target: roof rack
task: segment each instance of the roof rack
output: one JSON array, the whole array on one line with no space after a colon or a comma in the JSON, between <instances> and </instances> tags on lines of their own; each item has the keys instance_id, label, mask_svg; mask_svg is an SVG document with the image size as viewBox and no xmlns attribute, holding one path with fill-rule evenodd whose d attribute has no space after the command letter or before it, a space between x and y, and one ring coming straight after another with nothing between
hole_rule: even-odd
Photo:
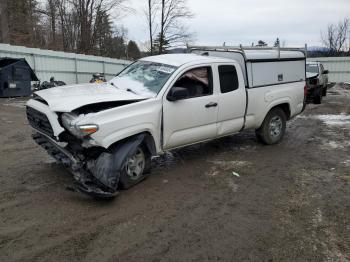
<instances>
[{"instance_id":1,"label":"roof rack","mask_svg":"<svg viewBox=\"0 0 350 262\"><path fill-rule=\"evenodd\" d=\"M304 53L305 57L307 57L307 44L304 45L306 46L302 48L292 47L279 47L281 46L273 47L269 47L249 46L241 46L243 45L237 46L226 46L225 44L222 46L193 46L187 45L187 49L190 51L196 50L211 51L224 51L228 52L233 51L237 51L241 52L246 58L245 51L246 50L277 50L278 52L278 58L280 58L280 51L299 51L303 53Z\"/></svg>"}]
</instances>

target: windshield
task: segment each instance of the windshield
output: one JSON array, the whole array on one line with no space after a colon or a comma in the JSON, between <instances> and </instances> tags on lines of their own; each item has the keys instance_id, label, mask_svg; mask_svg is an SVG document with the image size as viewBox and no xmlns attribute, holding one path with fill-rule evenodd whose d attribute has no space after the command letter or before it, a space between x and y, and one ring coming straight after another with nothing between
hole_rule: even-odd
<instances>
[{"instance_id":1,"label":"windshield","mask_svg":"<svg viewBox=\"0 0 350 262\"><path fill-rule=\"evenodd\" d=\"M111 80L114 86L118 88L130 91L137 94L151 97L155 97L159 92L172 74L178 67L159 63L144 61L137 61L129 66L116 77Z\"/></svg>"},{"instance_id":2,"label":"windshield","mask_svg":"<svg viewBox=\"0 0 350 262\"><path fill-rule=\"evenodd\" d=\"M310 73L317 73L319 72L318 67L318 65L314 64L307 64L306 67L306 71Z\"/></svg>"}]
</instances>

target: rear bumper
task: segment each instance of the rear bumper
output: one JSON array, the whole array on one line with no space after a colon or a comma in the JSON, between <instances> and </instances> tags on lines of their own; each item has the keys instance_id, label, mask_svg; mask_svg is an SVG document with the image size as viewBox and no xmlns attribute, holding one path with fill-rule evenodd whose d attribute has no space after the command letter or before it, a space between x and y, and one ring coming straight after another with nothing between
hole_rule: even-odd
<instances>
[{"instance_id":1,"label":"rear bumper","mask_svg":"<svg viewBox=\"0 0 350 262\"><path fill-rule=\"evenodd\" d=\"M307 99L313 99L311 98L315 97L316 94L314 93L317 93L319 88L321 88L320 86L314 85L310 86L309 84L307 91Z\"/></svg>"}]
</instances>

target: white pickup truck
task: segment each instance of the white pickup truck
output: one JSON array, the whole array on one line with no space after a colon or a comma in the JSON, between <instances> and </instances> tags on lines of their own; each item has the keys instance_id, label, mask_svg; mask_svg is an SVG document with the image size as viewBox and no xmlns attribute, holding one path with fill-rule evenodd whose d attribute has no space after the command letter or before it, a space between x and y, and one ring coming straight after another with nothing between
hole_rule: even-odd
<instances>
[{"instance_id":1,"label":"white pickup truck","mask_svg":"<svg viewBox=\"0 0 350 262\"><path fill-rule=\"evenodd\" d=\"M192 49L193 54L181 54L163 55L143 58L131 64L109 82L98 84L85 84L57 87L36 92L33 99L27 102L27 118L34 130L33 139L52 156L71 170L76 181L75 190L99 197L114 197L118 188L129 188L144 179L150 171L151 157L161 154L165 151L237 133L246 129L255 129L258 139L266 144L274 144L280 142L285 132L287 120L302 112L304 106L305 84L305 54L298 50L241 50L235 49L229 50L225 47L224 51L215 49L197 48Z\"/></svg>"}]
</instances>

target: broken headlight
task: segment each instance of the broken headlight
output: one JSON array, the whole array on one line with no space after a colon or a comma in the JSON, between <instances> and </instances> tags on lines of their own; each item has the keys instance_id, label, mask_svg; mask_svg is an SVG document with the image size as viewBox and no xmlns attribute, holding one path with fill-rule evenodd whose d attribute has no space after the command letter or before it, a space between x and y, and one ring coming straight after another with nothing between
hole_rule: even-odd
<instances>
[{"instance_id":1,"label":"broken headlight","mask_svg":"<svg viewBox=\"0 0 350 262\"><path fill-rule=\"evenodd\" d=\"M98 131L98 126L94 124L89 124L79 125L77 124L80 119L81 121L81 117L74 114L68 113L64 113L61 118L63 126L72 134L79 138L82 138L86 136L94 133Z\"/></svg>"}]
</instances>

